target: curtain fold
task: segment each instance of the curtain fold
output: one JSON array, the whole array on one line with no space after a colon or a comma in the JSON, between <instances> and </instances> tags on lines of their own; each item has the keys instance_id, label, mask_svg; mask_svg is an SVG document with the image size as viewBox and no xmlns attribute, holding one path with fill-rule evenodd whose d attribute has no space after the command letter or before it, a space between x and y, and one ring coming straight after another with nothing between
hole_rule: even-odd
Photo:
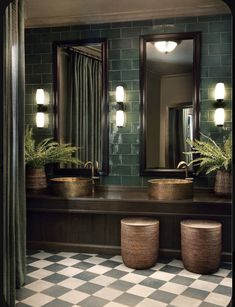
<instances>
[{"instance_id":1,"label":"curtain fold","mask_svg":"<svg viewBox=\"0 0 235 307\"><path fill-rule=\"evenodd\" d=\"M24 69L24 4L23 0L14 0L6 9L4 24L4 69L3 73L4 77L3 114L3 212L3 239L4 283L4 296L8 306L15 307L15 289L23 285L25 276L26 224L25 187L24 146L24 78L25 74Z\"/></svg>"},{"instance_id":2,"label":"curtain fold","mask_svg":"<svg viewBox=\"0 0 235 307\"><path fill-rule=\"evenodd\" d=\"M65 116L66 124L66 131L64 131L65 136L64 139L66 143L70 143L80 148L76 156L84 162L91 160L90 161L102 163L102 146L101 142L102 138L101 124L102 102L102 62L98 60L85 56L76 52L69 52L70 56L68 62L68 85L70 89L68 92L67 108ZM70 167L77 167L73 165Z\"/></svg>"}]
</instances>

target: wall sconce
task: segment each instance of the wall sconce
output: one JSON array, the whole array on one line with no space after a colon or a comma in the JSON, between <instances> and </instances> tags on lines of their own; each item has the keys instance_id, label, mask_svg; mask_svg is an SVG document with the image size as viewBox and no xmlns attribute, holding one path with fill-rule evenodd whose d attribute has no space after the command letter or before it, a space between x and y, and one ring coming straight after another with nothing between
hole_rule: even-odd
<instances>
[{"instance_id":1,"label":"wall sconce","mask_svg":"<svg viewBox=\"0 0 235 307\"><path fill-rule=\"evenodd\" d=\"M217 83L215 89L215 98L216 102L214 104L215 109L214 118L215 125L219 127L223 127L225 119L225 110L224 112L225 102L224 104L225 90L224 83Z\"/></svg>"},{"instance_id":2,"label":"wall sconce","mask_svg":"<svg viewBox=\"0 0 235 307\"><path fill-rule=\"evenodd\" d=\"M47 108L44 103L45 103L45 94L43 89L37 89L36 94L37 111L36 118L36 126L39 128L43 128L45 125L45 114L44 114L47 110Z\"/></svg>"},{"instance_id":3,"label":"wall sconce","mask_svg":"<svg viewBox=\"0 0 235 307\"><path fill-rule=\"evenodd\" d=\"M124 87L120 85L116 87L116 100L117 104L116 109L117 109L116 114L116 126L119 128L123 127L125 119L124 110L124 102L125 96Z\"/></svg>"},{"instance_id":4,"label":"wall sconce","mask_svg":"<svg viewBox=\"0 0 235 307\"><path fill-rule=\"evenodd\" d=\"M173 41L157 41L159 42L155 42L154 44L157 50L163 53L167 53L171 52L175 49L178 44L177 42Z\"/></svg>"}]
</instances>

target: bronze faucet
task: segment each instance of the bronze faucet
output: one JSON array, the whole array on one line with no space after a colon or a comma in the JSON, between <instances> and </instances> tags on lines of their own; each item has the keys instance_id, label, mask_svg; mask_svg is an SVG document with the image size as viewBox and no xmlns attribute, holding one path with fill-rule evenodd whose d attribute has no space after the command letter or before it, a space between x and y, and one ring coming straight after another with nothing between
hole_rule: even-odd
<instances>
[{"instance_id":1,"label":"bronze faucet","mask_svg":"<svg viewBox=\"0 0 235 307\"><path fill-rule=\"evenodd\" d=\"M177 166L177 168L180 168L178 169L183 168L185 169L185 179L188 178L188 171L189 165L184 161L180 161Z\"/></svg>"},{"instance_id":2,"label":"bronze faucet","mask_svg":"<svg viewBox=\"0 0 235 307\"><path fill-rule=\"evenodd\" d=\"M98 165L98 161L95 161L95 166L94 163L91 161L87 161L84 166L86 168L88 168L89 164L91 166L91 170L92 174L91 176L93 185L95 184L95 180L97 180L100 178L97 176L95 176L95 169L98 169L99 163Z\"/></svg>"}]
</instances>

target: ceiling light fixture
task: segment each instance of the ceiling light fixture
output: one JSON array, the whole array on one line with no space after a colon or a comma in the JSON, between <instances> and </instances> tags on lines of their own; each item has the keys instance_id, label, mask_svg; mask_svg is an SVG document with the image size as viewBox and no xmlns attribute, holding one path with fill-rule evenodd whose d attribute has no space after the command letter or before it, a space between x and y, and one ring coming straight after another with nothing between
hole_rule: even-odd
<instances>
[{"instance_id":1,"label":"ceiling light fixture","mask_svg":"<svg viewBox=\"0 0 235 307\"><path fill-rule=\"evenodd\" d=\"M175 49L178 44L177 42L173 41L157 41L159 42L155 42L154 44L157 50L163 53L167 53L171 52Z\"/></svg>"}]
</instances>

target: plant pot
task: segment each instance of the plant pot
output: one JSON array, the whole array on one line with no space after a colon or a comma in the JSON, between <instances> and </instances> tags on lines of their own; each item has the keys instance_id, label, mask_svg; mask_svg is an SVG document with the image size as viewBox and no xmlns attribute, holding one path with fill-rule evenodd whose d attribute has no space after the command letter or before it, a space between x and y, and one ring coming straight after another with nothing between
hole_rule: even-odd
<instances>
[{"instance_id":1,"label":"plant pot","mask_svg":"<svg viewBox=\"0 0 235 307\"><path fill-rule=\"evenodd\" d=\"M47 181L45 169L44 167L39 169L35 169L30 167L27 167L26 170L26 189L35 190L47 189Z\"/></svg>"},{"instance_id":2,"label":"plant pot","mask_svg":"<svg viewBox=\"0 0 235 307\"><path fill-rule=\"evenodd\" d=\"M219 196L230 197L232 192L232 174L229 172L218 170L216 176L214 190L216 194L217 195Z\"/></svg>"}]
</instances>

